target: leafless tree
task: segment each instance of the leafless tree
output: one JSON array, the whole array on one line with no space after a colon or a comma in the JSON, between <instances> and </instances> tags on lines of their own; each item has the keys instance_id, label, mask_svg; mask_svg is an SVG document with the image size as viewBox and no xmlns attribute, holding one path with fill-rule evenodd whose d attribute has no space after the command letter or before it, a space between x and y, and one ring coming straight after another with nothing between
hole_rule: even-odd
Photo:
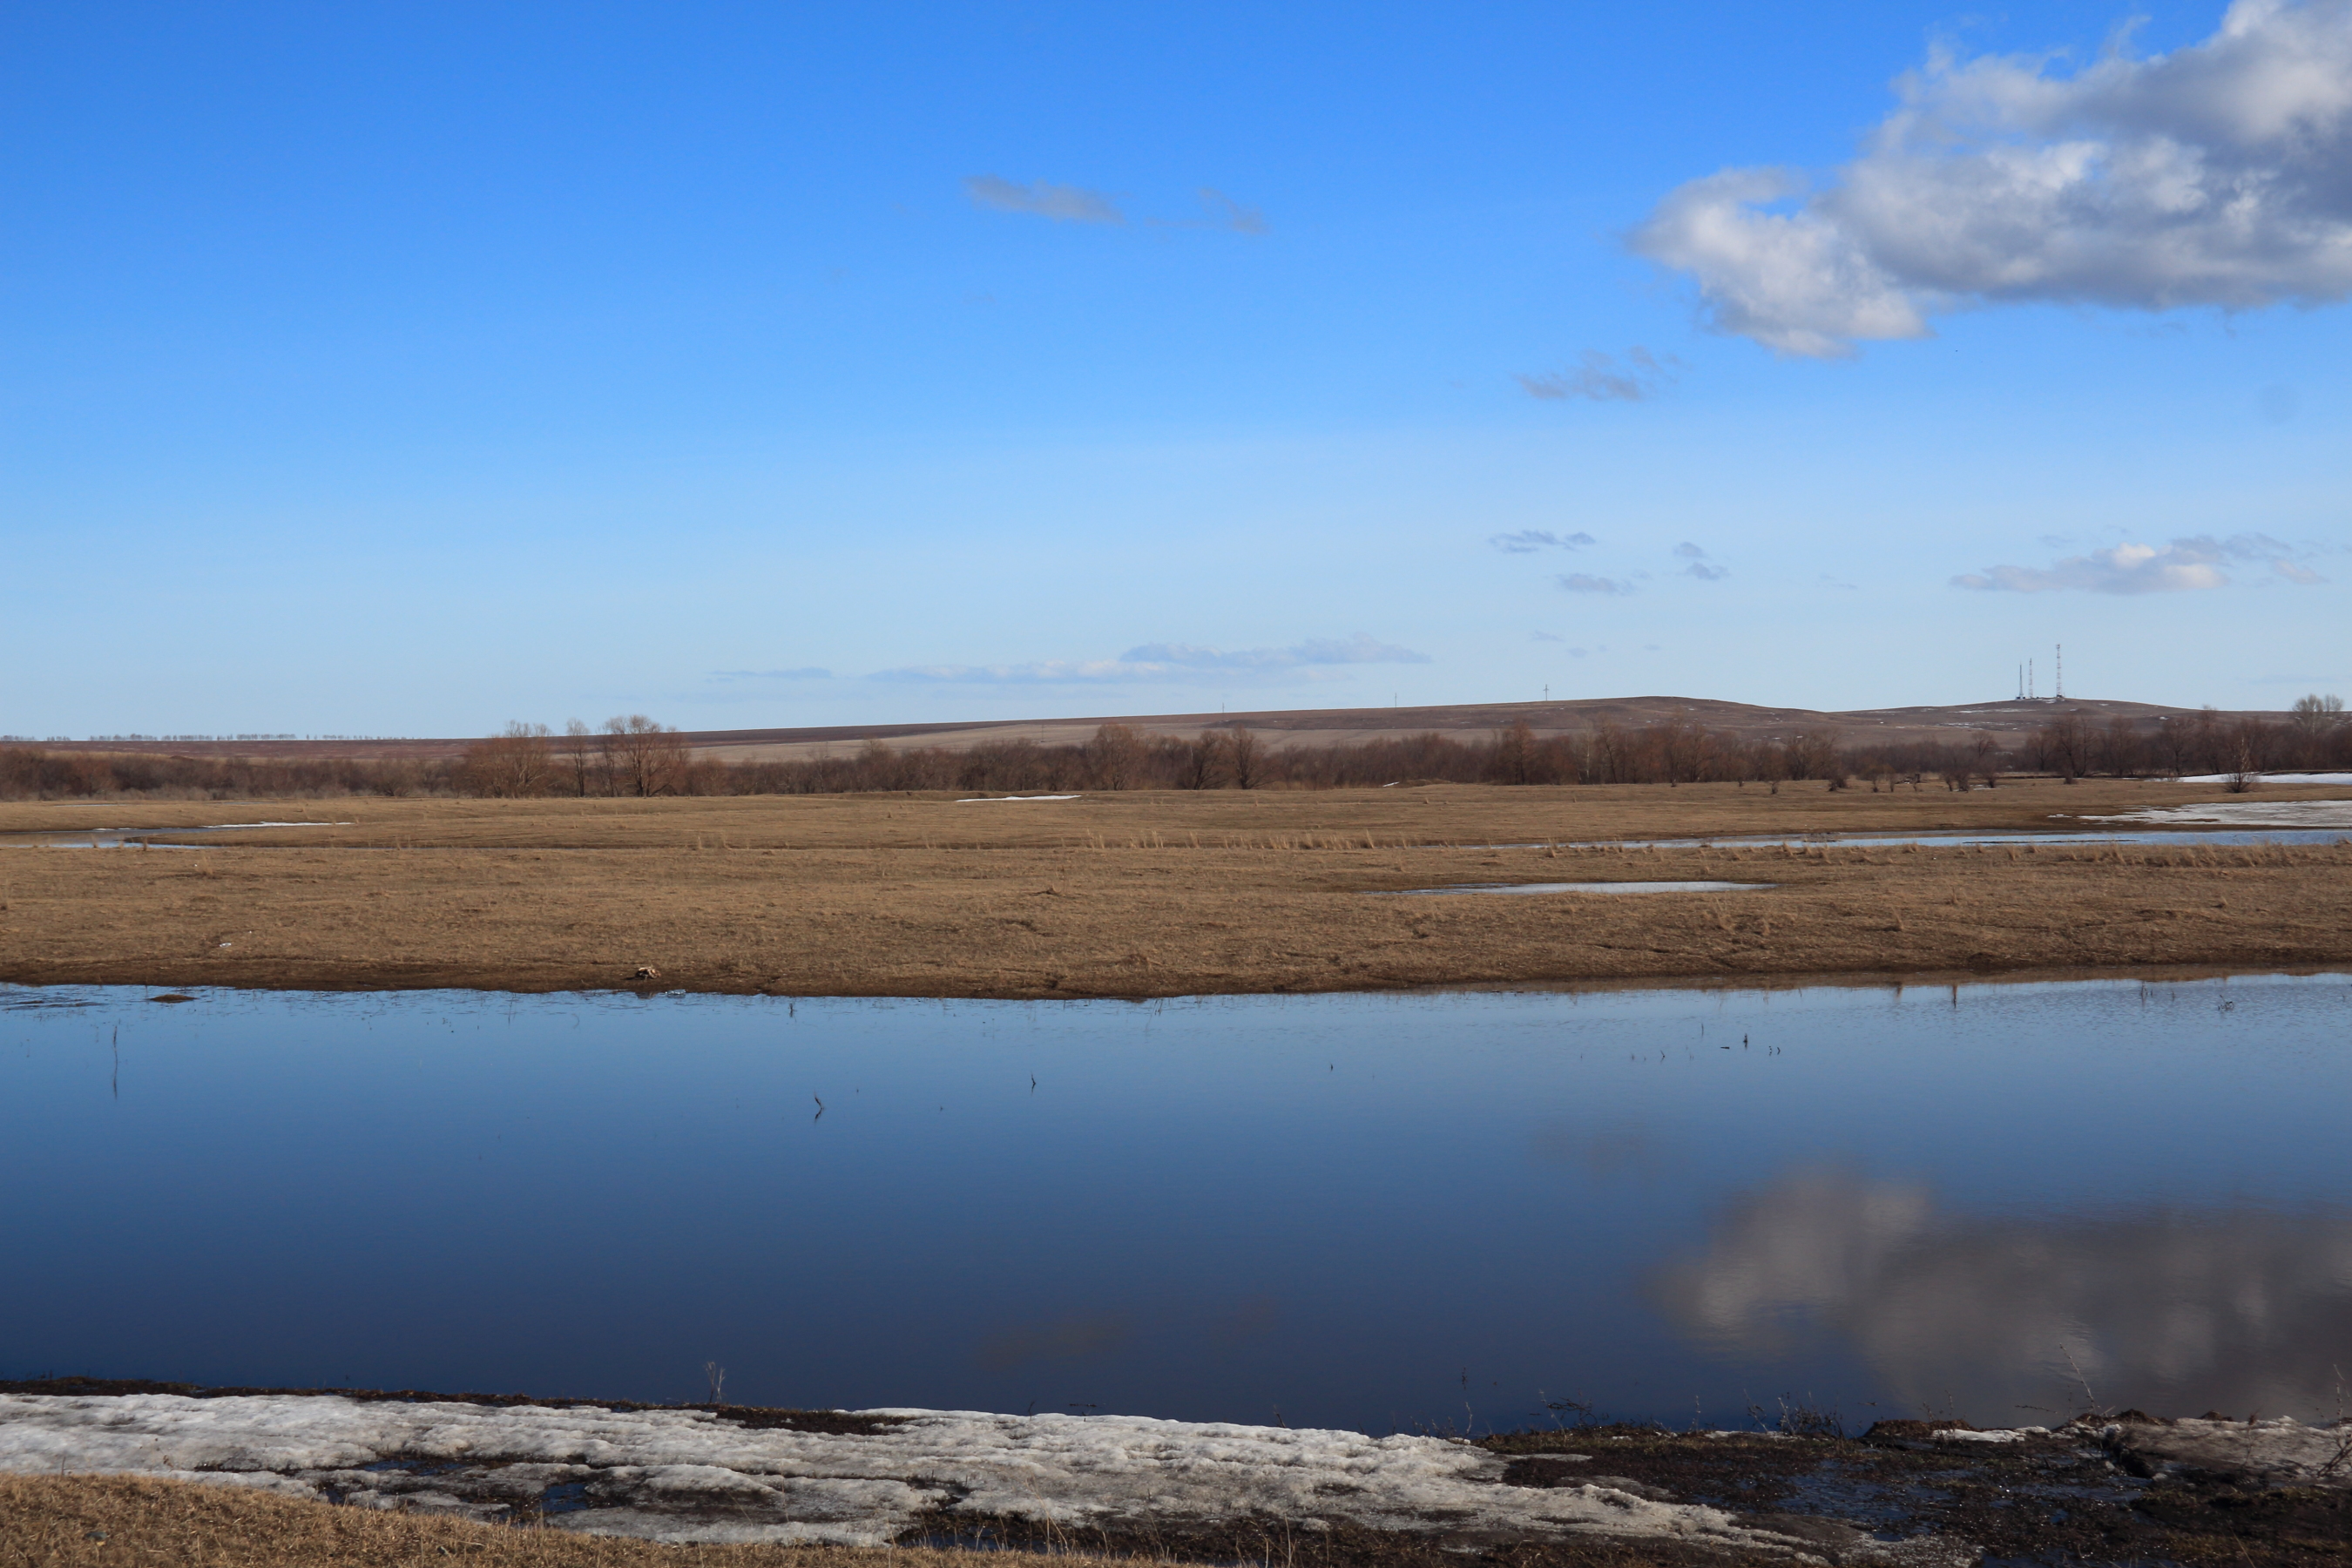
<instances>
[{"instance_id":1,"label":"leafless tree","mask_svg":"<svg viewBox=\"0 0 2352 1568\"><path fill-rule=\"evenodd\" d=\"M575 718L567 722L562 739L557 748L563 770L568 774L574 793L583 798L589 794L590 780L601 755L593 732L584 721Z\"/></svg>"},{"instance_id":2,"label":"leafless tree","mask_svg":"<svg viewBox=\"0 0 2352 1568\"><path fill-rule=\"evenodd\" d=\"M1227 743L1227 760L1235 786L1246 790L1255 788L1263 781L1265 769L1259 741L1245 726L1234 725L1231 731Z\"/></svg>"},{"instance_id":3,"label":"leafless tree","mask_svg":"<svg viewBox=\"0 0 2352 1568\"><path fill-rule=\"evenodd\" d=\"M1143 773L1149 751L1142 736L1131 727L1115 722L1102 723L1085 749L1094 788L1105 790L1128 790L1144 785Z\"/></svg>"},{"instance_id":4,"label":"leafless tree","mask_svg":"<svg viewBox=\"0 0 2352 1568\"><path fill-rule=\"evenodd\" d=\"M685 746L674 727L664 726L643 713L610 718L604 727L604 752L614 775L614 793L646 796L674 793L682 784L687 763Z\"/></svg>"},{"instance_id":5,"label":"leafless tree","mask_svg":"<svg viewBox=\"0 0 2352 1568\"><path fill-rule=\"evenodd\" d=\"M1179 781L1181 787L1192 790L1204 790L1220 786L1231 773L1228 738L1211 731L1203 731L1195 740L1186 743L1180 763Z\"/></svg>"},{"instance_id":6,"label":"leafless tree","mask_svg":"<svg viewBox=\"0 0 2352 1568\"><path fill-rule=\"evenodd\" d=\"M1537 782L1538 743L1530 725L1522 718L1505 729L1496 738L1492 774L1498 784L1520 785Z\"/></svg>"},{"instance_id":7,"label":"leafless tree","mask_svg":"<svg viewBox=\"0 0 2352 1568\"><path fill-rule=\"evenodd\" d=\"M551 783L553 768L547 725L517 721L509 723L500 734L467 746L460 770L465 782L478 794L496 797L523 797L543 794Z\"/></svg>"}]
</instances>

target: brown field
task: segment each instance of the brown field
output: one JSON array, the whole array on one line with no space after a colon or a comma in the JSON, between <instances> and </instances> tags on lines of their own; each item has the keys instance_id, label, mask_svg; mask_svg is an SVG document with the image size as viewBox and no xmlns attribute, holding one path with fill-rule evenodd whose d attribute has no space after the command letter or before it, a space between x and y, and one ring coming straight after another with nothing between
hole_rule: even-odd
<instances>
[{"instance_id":1,"label":"brown field","mask_svg":"<svg viewBox=\"0 0 2352 1568\"><path fill-rule=\"evenodd\" d=\"M502 1568L967 1568L969 1554L924 1549L697 1545L670 1546L547 1529L511 1528L450 1518L340 1507L236 1487L191 1484L138 1477L0 1477L0 1562L39 1568L124 1568L128 1565L185 1565L189 1568L445 1568L455 1558ZM1042 1568L1053 1559L1023 1552L991 1556L1012 1568Z\"/></svg>"},{"instance_id":2,"label":"brown field","mask_svg":"<svg viewBox=\"0 0 2352 1568\"><path fill-rule=\"evenodd\" d=\"M29 1568L446 1568L456 1560L488 1568L968 1568L976 1562L1013 1568L1069 1568L1073 1563L1220 1563L1289 1568L1444 1568L1461 1563L1489 1568L1726 1568L1746 1555L1601 1537L1505 1545L1474 1554L1445 1551L1421 1538L1366 1531L1295 1531L1286 1523L1242 1519L1192 1553L1146 1542L1121 1542L1107 1552L1057 1541L1042 1552L990 1548L983 1553L915 1546L883 1547L660 1544L537 1527L345 1507L245 1489L125 1476L0 1476L0 1563Z\"/></svg>"},{"instance_id":3,"label":"brown field","mask_svg":"<svg viewBox=\"0 0 2352 1568\"><path fill-rule=\"evenodd\" d=\"M214 836L201 850L0 850L0 981L337 988L456 986L537 991L616 987L835 995L1099 996L1660 980L1762 983L1834 974L1913 975L2224 966L2316 967L2352 962L2352 847L1584 848L1562 841L1702 834L2022 828L2072 826L2072 817L2230 796L2174 784L2013 782L1991 791L1828 792L1822 785L1710 785L1103 794L1076 801L971 805L935 795L572 800L0 805L0 833L306 817L350 826ZM1775 882L1771 891L1646 897L1374 898L1364 894L1455 883L1690 879ZM2267 789L2258 799L2325 798L2345 791Z\"/></svg>"}]
</instances>

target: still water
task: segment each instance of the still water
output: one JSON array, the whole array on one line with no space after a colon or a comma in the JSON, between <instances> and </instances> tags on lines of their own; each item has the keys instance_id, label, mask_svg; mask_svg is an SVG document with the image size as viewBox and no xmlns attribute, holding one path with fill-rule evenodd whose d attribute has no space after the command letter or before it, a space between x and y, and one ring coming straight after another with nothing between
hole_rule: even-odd
<instances>
[{"instance_id":1,"label":"still water","mask_svg":"<svg viewBox=\"0 0 2352 1568\"><path fill-rule=\"evenodd\" d=\"M1994 1426L2102 1404L2177 1413L2330 1415L2352 1330L2352 976L1908 988L1257 997L1127 1004L201 993L175 1006L134 990L0 990L0 1378L68 1373L274 1385L373 1385L700 1400L710 1362L736 1403L1115 1412L1364 1427L1513 1425L1568 1398L1609 1415L1730 1425L1786 1395L1858 1422L1931 1406Z\"/></svg>"}]
</instances>

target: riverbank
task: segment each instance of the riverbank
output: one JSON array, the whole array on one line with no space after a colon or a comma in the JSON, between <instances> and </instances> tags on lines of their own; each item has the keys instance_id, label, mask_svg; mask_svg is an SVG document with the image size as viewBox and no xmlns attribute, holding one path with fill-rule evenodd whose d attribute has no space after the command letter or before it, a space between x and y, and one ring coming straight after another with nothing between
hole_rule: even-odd
<instances>
[{"instance_id":1,"label":"riverbank","mask_svg":"<svg viewBox=\"0 0 2352 1568\"><path fill-rule=\"evenodd\" d=\"M2352 960L2352 849L2341 845L1773 845L1622 848L1610 840L1738 834L1992 832L2076 828L2137 810L2231 798L2211 789L2125 783L2062 787L2049 782L1961 795L1736 791L1727 786L1108 795L1060 802L876 797L336 804L333 825L190 833L211 823L327 819L300 801L235 808L20 805L0 808L0 833L137 826L171 849L0 851L0 979L16 983L350 989L465 987L530 992L626 987L815 995L1107 997L1485 984L2103 972L2155 967L2320 967ZM1370 897L1464 884L1684 881L1771 884L1757 890L1611 897Z\"/></svg>"},{"instance_id":2,"label":"riverbank","mask_svg":"<svg viewBox=\"0 0 2352 1568\"><path fill-rule=\"evenodd\" d=\"M1370 1564L1803 1562L1967 1564L1986 1554L2008 1560L2336 1563L2352 1539L2347 1425L2092 1414L2058 1426L1981 1432L1956 1420L1883 1421L1857 1438L1812 1411L1754 1412L1747 1430L1587 1426L1459 1439L1071 1415L1017 1416L915 1410L838 1413L380 1395L79 1392L0 1394L0 1471L58 1479L4 1483L11 1541L59 1518L100 1520L85 1529L131 1538L101 1560L192 1560L137 1550L135 1531L206 1513L205 1498L260 1491L209 1510L245 1516L257 1535L374 1535L378 1563L412 1545L378 1521L387 1512L440 1516L412 1535L446 1552L468 1549L448 1521L474 1521L483 1555L558 1568L584 1559L551 1546L550 1537L830 1548L941 1544L1337 1568Z\"/></svg>"}]
</instances>

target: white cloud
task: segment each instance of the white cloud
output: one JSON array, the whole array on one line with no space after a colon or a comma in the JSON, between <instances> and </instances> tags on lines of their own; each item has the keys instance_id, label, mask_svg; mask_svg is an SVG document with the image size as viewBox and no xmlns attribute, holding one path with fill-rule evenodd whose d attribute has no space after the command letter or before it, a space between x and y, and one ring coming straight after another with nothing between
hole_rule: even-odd
<instances>
[{"instance_id":1,"label":"white cloud","mask_svg":"<svg viewBox=\"0 0 2352 1568\"><path fill-rule=\"evenodd\" d=\"M1557 580L1562 589L1570 592L1611 595L1631 594L1635 590L1631 583L1606 577L1579 573L1559 575Z\"/></svg>"},{"instance_id":2,"label":"white cloud","mask_svg":"<svg viewBox=\"0 0 2352 1568\"><path fill-rule=\"evenodd\" d=\"M957 665L908 667L879 672L874 679L897 681L981 685L1095 685L1128 682L1186 682L1212 675L1225 679L1275 679L1288 676L1319 677L1334 667L1376 663L1428 664L1429 656L1360 635L1349 639L1311 639L1287 647L1223 650L1181 643L1137 646L1115 658L1090 660L1049 660L987 666Z\"/></svg>"},{"instance_id":3,"label":"white cloud","mask_svg":"<svg viewBox=\"0 0 2352 1568\"><path fill-rule=\"evenodd\" d=\"M1693 561L1682 569L1680 574L1703 581L1720 581L1731 575L1727 567L1701 561Z\"/></svg>"},{"instance_id":4,"label":"white cloud","mask_svg":"<svg viewBox=\"0 0 2352 1568\"><path fill-rule=\"evenodd\" d=\"M2147 544L2126 543L2057 561L2048 569L2000 564L1951 578L1952 585L1971 589L2034 592L2072 589L2115 594L2189 591L2226 587L2233 581L2223 568L2231 562L2267 562L2277 574L2301 584L2326 583L2317 573L2294 560L2294 547L2263 534L2240 534L2224 541L2207 536L2176 539L2161 549Z\"/></svg>"},{"instance_id":5,"label":"white cloud","mask_svg":"<svg viewBox=\"0 0 2352 1568\"><path fill-rule=\"evenodd\" d=\"M1786 169L1732 168L1673 191L1630 237L1635 250L1695 279L1713 324L1788 354L1845 355L1856 341L1922 337L1936 312L1994 302L2053 301L2144 310L2331 303L2352 292L2352 0L2234 0L2213 37L2167 55L2136 58L2116 51L2067 76L2042 57L1961 58L1944 47L1897 84L1902 103L1869 135L1861 156L1819 184Z\"/></svg>"},{"instance_id":6,"label":"white cloud","mask_svg":"<svg viewBox=\"0 0 2352 1568\"><path fill-rule=\"evenodd\" d=\"M1080 187L1055 184L1042 180L1023 185L992 175L968 176L962 184L973 204L994 210L1044 216L1054 221L1123 225L1127 220L1111 196Z\"/></svg>"},{"instance_id":7,"label":"white cloud","mask_svg":"<svg viewBox=\"0 0 2352 1568\"><path fill-rule=\"evenodd\" d=\"M1643 401L1672 385L1683 363L1672 355L1658 356L1638 344L1629 350L1622 366L1611 355L1597 350L1584 350L1576 371L1514 375L1528 395L1541 400Z\"/></svg>"},{"instance_id":8,"label":"white cloud","mask_svg":"<svg viewBox=\"0 0 2352 1568\"><path fill-rule=\"evenodd\" d=\"M1491 536L1487 542L1494 548L1507 553L1531 553L1546 548L1577 549L1591 546L1597 542L1593 536L1581 531L1561 536L1547 531L1526 530Z\"/></svg>"},{"instance_id":9,"label":"white cloud","mask_svg":"<svg viewBox=\"0 0 2352 1568\"><path fill-rule=\"evenodd\" d=\"M1553 634L1538 630L1531 634L1531 640L1539 642L1557 643L1562 643L1564 639Z\"/></svg>"},{"instance_id":10,"label":"white cloud","mask_svg":"<svg viewBox=\"0 0 2352 1568\"><path fill-rule=\"evenodd\" d=\"M1705 549L1691 542L1686 541L1679 543L1675 546L1673 552L1677 556L1696 560L1705 560L1708 553Z\"/></svg>"}]
</instances>

